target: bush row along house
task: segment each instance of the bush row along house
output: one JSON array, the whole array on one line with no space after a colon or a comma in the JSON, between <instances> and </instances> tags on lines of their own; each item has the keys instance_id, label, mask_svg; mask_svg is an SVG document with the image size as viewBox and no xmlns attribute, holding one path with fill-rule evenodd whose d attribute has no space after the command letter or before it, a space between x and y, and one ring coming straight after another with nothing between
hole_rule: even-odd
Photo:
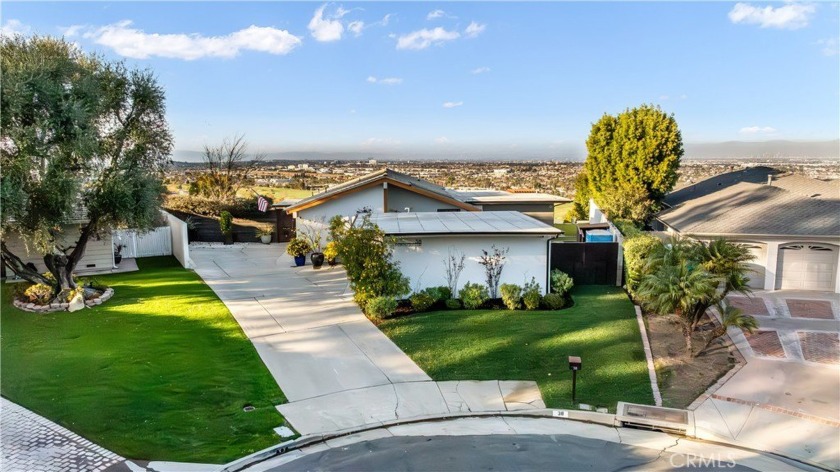
<instances>
[{"instance_id":1,"label":"bush row along house","mask_svg":"<svg viewBox=\"0 0 840 472\"><path fill-rule=\"evenodd\" d=\"M490 252L493 247L509 251L500 282L522 284L536 277L543 290L547 289L548 265L548 242L563 233L552 225L555 204L569 202L566 198L540 193L518 193L489 190L458 191L388 169L384 169L336 186L322 193L287 205L284 211L295 218L298 227L323 225L336 215L351 217L363 212L369 212L372 220L387 234L398 238L393 257L401 263L401 270L409 279L413 290L446 284L445 261L451 256L465 256L465 264L459 280L460 285L469 282L484 283L484 268L477 263L483 249Z\"/></svg>"}]
</instances>

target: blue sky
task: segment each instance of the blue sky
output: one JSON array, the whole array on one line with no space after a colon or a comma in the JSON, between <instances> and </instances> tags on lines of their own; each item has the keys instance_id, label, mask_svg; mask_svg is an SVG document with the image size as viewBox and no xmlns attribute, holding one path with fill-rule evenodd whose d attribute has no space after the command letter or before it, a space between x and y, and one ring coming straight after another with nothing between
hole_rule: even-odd
<instances>
[{"instance_id":1,"label":"blue sky","mask_svg":"<svg viewBox=\"0 0 840 472\"><path fill-rule=\"evenodd\" d=\"M196 150L235 132L245 133L252 147L272 151L369 151L403 153L421 152L442 155L495 150L535 150L561 154L580 150L593 120L644 103L658 104L676 116L687 142L782 139L803 140L837 139L840 127L839 3L507 3L366 2L302 3L144 2L24 3L2 2L3 30L65 36L84 49L153 69L167 92L168 118L176 136L176 150Z\"/></svg>"}]
</instances>

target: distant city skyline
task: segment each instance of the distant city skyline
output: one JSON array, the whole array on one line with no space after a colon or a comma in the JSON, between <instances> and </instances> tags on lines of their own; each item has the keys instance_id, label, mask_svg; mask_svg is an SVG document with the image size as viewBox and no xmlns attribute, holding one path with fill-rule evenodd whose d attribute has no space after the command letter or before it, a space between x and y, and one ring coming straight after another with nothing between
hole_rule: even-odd
<instances>
[{"instance_id":1,"label":"distant city skyline","mask_svg":"<svg viewBox=\"0 0 840 472\"><path fill-rule=\"evenodd\" d=\"M840 62L838 43L840 3L693 2L599 3L426 3L333 2L329 3L121 2L3 2L2 32L64 36L82 49L155 71L166 91L168 112L178 151L194 151L236 133L244 133L253 150L438 157L498 156L581 158L590 125L606 112L611 114L649 102L676 116L686 143L792 141L823 147L840 137Z\"/></svg>"}]
</instances>

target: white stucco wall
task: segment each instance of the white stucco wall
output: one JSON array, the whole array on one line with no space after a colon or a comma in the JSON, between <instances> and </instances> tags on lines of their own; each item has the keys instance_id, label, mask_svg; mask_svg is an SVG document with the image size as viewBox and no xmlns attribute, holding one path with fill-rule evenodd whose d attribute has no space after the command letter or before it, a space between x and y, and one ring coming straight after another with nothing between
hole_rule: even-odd
<instances>
[{"instance_id":1,"label":"white stucco wall","mask_svg":"<svg viewBox=\"0 0 840 472\"><path fill-rule=\"evenodd\" d=\"M379 186L360 190L323 203L319 205L306 209L297 212L297 217L312 221L321 221L328 222L334 215L352 216L364 207L368 207L374 212L382 213L384 202L383 188Z\"/></svg>"},{"instance_id":2,"label":"white stucco wall","mask_svg":"<svg viewBox=\"0 0 840 472\"><path fill-rule=\"evenodd\" d=\"M190 259L189 250L188 229L186 223L168 212L162 211L169 224L171 235L171 245L172 253L184 268L192 268L192 263Z\"/></svg>"},{"instance_id":3,"label":"white stucco wall","mask_svg":"<svg viewBox=\"0 0 840 472\"><path fill-rule=\"evenodd\" d=\"M421 239L421 246L396 246L393 259L399 261L402 273L410 279L410 286L413 291L421 290L428 287L447 285L444 260L448 258L449 250L461 252L466 256L464 269L459 278L459 290L467 282L485 284L485 271L478 261L482 249L490 251L492 246L510 249L501 277L501 283L513 283L522 285L534 276L546 294L547 262L547 236L504 236L451 235L419 238L405 238L410 241Z\"/></svg>"},{"instance_id":4,"label":"white stucco wall","mask_svg":"<svg viewBox=\"0 0 840 472\"><path fill-rule=\"evenodd\" d=\"M413 212L435 212L439 210L451 210L458 209L458 207L391 185L388 189L388 212L405 212L407 207Z\"/></svg>"}]
</instances>

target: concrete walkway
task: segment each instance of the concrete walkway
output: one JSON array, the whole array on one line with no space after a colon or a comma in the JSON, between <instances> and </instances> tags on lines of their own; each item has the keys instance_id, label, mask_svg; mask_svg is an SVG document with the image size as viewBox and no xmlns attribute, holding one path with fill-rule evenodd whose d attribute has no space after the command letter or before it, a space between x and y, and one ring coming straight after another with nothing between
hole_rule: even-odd
<instances>
[{"instance_id":1,"label":"concrete walkway","mask_svg":"<svg viewBox=\"0 0 840 472\"><path fill-rule=\"evenodd\" d=\"M733 442L749 447L776 452L822 465L832 469L840 469L840 369L838 362L840 355L836 342L840 328L838 299L835 294L781 291L772 293L758 292L751 299L735 298L736 303L759 321L759 333L748 336L733 327L728 334L747 363L730 377L725 377L690 407L694 412L698 437Z\"/></svg>"},{"instance_id":2,"label":"concrete walkway","mask_svg":"<svg viewBox=\"0 0 840 472\"><path fill-rule=\"evenodd\" d=\"M250 339L290 402L277 408L301 434L327 432L402 418L468 411L501 411L545 407L535 382L435 382L363 315L353 300L344 271L339 267L314 270L311 266L293 267L293 259L285 254L285 244L253 244L192 249L190 254L196 271L225 303Z\"/></svg>"}]
</instances>

